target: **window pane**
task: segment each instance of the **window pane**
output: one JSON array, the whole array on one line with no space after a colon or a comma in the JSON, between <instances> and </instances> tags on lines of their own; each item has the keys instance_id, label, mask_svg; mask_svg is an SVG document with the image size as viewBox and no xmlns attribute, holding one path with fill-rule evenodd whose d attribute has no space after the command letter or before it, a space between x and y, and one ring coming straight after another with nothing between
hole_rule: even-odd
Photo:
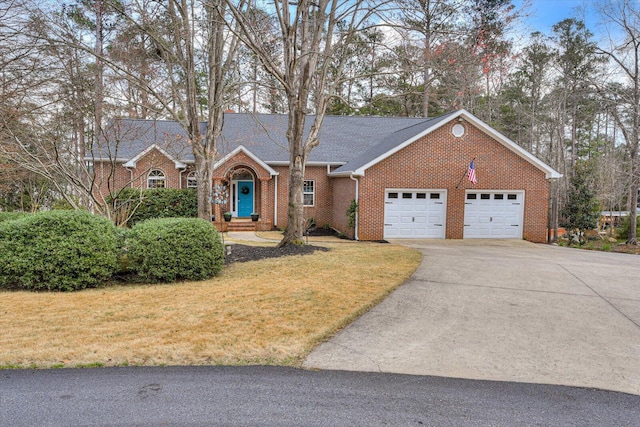
<instances>
[{"instance_id":1,"label":"window pane","mask_svg":"<svg viewBox=\"0 0 640 427\"><path fill-rule=\"evenodd\" d=\"M440 199L440 193L431 193L430 195L430 199Z\"/></svg>"},{"instance_id":2,"label":"window pane","mask_svg":"<svg viewBox=\"0 0 640 427\"><path fill-rule=\"evenodd\" d=\"M393 193L389 193L388 198L391 199L397 199L398 197L398 193L394 192Z\"/></svg>"},{"instance_id":3,"label":"window pane","mask_svg":"<svg viewBox=\"0 0 640 427\"><path fill-rule=\"evenodd\" d=\"M477 199L477 194L473 194L474 193L470 194L467 194L467 199L469 200L473 200Z\"/></svg>"},{"instance_id":4,"label":"window pane","mask_svg":"<svg viewBox=\"0 0 640 427\"><path fill-rule=\"evenodd\" d=\"M481 199L484 200L490 199L490 194L481 194Z\"/></svg>"},{"instance_id":5,"label":"window pane","mask_svg":"<svg viewBox=\"0 0 640 427\"><path fill-rule=\"evenodd\" d=\"M164 173L160 170L151 170L148 176L147 183L147 188L165 188L165 177Z\"/></svg>"},{"instance_id":6,"label":"window pane","mask_svg":"<svg viewBox=\"0 0 640 427\"><path fill-rule=\"evenodd\" d=\"M412 199L413 197L413 193L402 193L402 198L405 199Z\"/></svg>"},{"instance_id":7,"label":"window pane","mask_svg":"<svg viewBox=\"0 0 640 427\"><path fill-rule=\"evenodd\" d=\"M192 172L188 174L187 179L187 188L197 188L197 181L196 176L194 172Z\"/></svg>"},{"instance_id":8,"label":"window pane","mask_svg":"<svg viewBox=\"0 0 640 427\"><path fill-rule=\"evenodd\" d=\"M504 199L504 195L502 194L494 194L494 199L497 200L502 200Z\"/></svg>"},{"instance_id":9,"label":"window pane","mask_svg":"<svg viewBox=\"0 0 640 427\"><path fill-rule=\"evenodd\" d=\"M312 180L307 180L303 181L303 205L306 206L314 206L314 186L315 182Z\"/></svg>"},{"instance_id":10,"label":"window pane","mask_svg":"<svg viewBox=\"0 0 640 427\"><path fill-rule=\"evenodd\" d=\"M515 200L517 199L517 195L515 194L508 194L508 200Z\"/></svg>"},{"instance_id":11,"label":"window pane","mask_svg":"<svg viewBox=\"0 0 640 427\"><path fill-rule=\"evenodd\" d=\"M426 193L417 193L416 196L417 199L426 199Z\"/></svg>"},{"instance_id":12,"label":"window pane","mask_svg":"<svg viewBox=\"0 0 640 427\"><path fill-rule=\"evenodd\" d=\"M304 181L303 186L303 191L304 193L313 192L314 190L314 181Z\"/></svg>"}]
</instances>

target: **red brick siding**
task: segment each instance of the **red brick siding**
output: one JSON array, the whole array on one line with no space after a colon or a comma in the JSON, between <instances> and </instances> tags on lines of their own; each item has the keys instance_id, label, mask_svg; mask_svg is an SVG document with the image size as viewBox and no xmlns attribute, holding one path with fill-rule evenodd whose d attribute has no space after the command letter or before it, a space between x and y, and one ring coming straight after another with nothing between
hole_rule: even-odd
<instances>
[{"instance_id":1,"label":"red brick siding","mask_svg":"<svg viewBox=\"0 0 640 427\"><path fill-rule=\"evenodd\" d=\"M510 190L525 190L523 238L535 242L546 242L547 204L549 185L544 173L472 125L465 122L466 133L462 138L455 138L451 133L452 122L422 138L368 169L360 180L359 240L378 240L383 238L384 225L384 188L418 188L447 190L447 205L446 238L459 239L463 238L464 201L465 189ZM479 183L474 186L464 178L458 189L455 188L474 156Z\"/></svg>"},{"instance_id":2,"label":"red brick siding","mask_svg":"<svg viewBox=\"0 0 640 427\"><path fill-rule=\"evenodd\" d=\"M333 191L333 212L332 225L335 229L352 238L355 238L355 229L348 227L347 220L347 212L352 200L354 200L356 196L356 182L348 177L344 178L342 177L332 179Z\"/></svg>"},{"instance_id":3,"label":"red brick siding","mask_svg":"<svg viewBox=\"0 0 640 427\"><path fill-rule=\"evenodd\" d=\"M306 166L305 171L305 180L313 180L315 184L315 201L313 207L304 207L304 214L305 218L314 218L318 227L326 225L332 225L332 194L331 181L328 176L326 166ZM277 224L278 228L285 228L288 222L288 199L289 177L289 170L288 166L278 166L273 168L279 173L278 180L278 213Z\"/></svg>"},{"instance_id":4,"label":"red brick siding","mask_svg":"<svg viewBox=\"0 0 640 427\"><path fill-rule=\"evenodd\" d=\"M138 160L135 168L126 169L123 163L117 163L112 171L110 162L96 162L94 168L96 179L96 185L99 192L105 197L123 188L131 187L140 188L147 188L147 178L150 171L154 169L159 169L164 173L166 179L165 184L166 188L186 188L186 176L190 172L190 168L181 173L182 169L176 169L175 163L159 151L154 149Z\"/></svg>"},{"instance_id":5,"label":"red brick siding","mask_svg":"<svg viewBox=\"0 0 640 427\"><path fill-rule=\"evenodd\" d=\"M119 190L131 186L131 173L119 163L113 165L109 162L97 162L94 164L95 184L95 193L97 198L106 198L109 194L113 194Z\"/></svg>"}]
</instances>

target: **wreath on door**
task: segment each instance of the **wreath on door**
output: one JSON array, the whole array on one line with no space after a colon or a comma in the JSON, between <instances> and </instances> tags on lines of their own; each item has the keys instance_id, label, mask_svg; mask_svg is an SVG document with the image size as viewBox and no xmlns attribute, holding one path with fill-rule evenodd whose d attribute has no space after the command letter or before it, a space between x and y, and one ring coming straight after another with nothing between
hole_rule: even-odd
<instances>
[{"instance_id":1,"label":"wreath on door","mask_svg":"<svg viewBox=\"0 0 640 427\"><path fill-rule=\"evenodd\" d=\"M248 194L249 194L250 190L249 191L248 185L247 187L246 185L241 188L241 193L245 195Z\"/></svg>"}]
</instances>

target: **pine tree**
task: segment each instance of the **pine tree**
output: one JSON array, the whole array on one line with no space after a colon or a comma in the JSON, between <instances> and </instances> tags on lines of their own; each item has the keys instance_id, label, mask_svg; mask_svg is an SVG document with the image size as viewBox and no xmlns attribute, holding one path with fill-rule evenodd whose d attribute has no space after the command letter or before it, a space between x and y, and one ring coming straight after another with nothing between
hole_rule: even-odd
<instances>
[{"instance_id":1,"label":"pine tree","mask_svg":"<svg viewBox=\"0 0 640 427\"><path fill-rule=\"evenodd\" d=\"M575 170L574 176L570 178L570 188L567 202L564 208L563 216L565 217L567 227L572 235L578 236L578 243L582 246L585 242L585 231L596 228L599 217L599 203L592 188L591 178L592 174L590 168L587 164L577 164Z\"/></svg>"}]
</instances>

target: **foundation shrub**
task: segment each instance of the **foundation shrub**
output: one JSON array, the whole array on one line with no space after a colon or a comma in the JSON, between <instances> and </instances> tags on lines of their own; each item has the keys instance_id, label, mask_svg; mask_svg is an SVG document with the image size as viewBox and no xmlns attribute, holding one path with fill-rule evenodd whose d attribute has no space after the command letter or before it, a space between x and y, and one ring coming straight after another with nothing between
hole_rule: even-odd
<instances>
[{"instance_id":1,"label":"foundation shrub","mask_svg":"<svg viewBox=\"0 0 640 427\"><path fill-rule=\"evenodd\" d=\"M209 222L196 218L165 218L148 220L135 225L127 234L126 243L129 267L140 279L151 282L171 282L179 280L202 280L213 276L223 269L224 249L219 234Z\"/></svg>"},{"instance_id":2,"label":"foundation shrub","mask_svg":"<svg viewBox=\"0 0 640 427\"><path fill-rule=\"evenodd\" d=\"M115 198L115 200L109 198L108 202L113 204L122 217L130 217L127 223L130 227L138 223L149 219L164 218L187 217L197 217L197 193L195 189L173 189L165 188L140 190L142 189L127 188L120 191Z\"/></svg>"},{"instance_id":3,"label":"foundation shrub","mask_svg":"<svg viewBox=\"0 0 640 427\"><path fill-rule=\"evenodd\" d=\"M10 221L22 218L29 215L29 213L23 212L0 212L0 222L9 221Z\"/></svg>"},{"instance_id":4,"label":"foundation shrub","mask_svg":"<svg viewBox=\"0 0 640 427\"><path fill-rule=\"evenodd\" d=\"M10 288L58 291L73 291L103 285L114 273L118 267L118 239L116 229L110 221L83 211L48 211L29 215L19 219L0 223L0 286Z\"/></svg>"}]
</instances>

